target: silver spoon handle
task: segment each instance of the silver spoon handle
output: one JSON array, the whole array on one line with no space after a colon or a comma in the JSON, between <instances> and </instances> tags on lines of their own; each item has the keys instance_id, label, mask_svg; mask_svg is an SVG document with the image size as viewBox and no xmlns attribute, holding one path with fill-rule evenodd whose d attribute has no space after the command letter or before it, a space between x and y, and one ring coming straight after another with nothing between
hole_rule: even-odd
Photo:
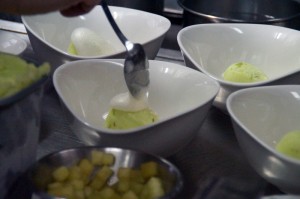
<instances>
[{"instance_id":1,"label":"silver spoon handle","mask_svg":"<svg viewBox=\"0 0 300 199\"><path fill-rule=\"evenodd\" d=\"M124 45L126 46L126 43L128 40L121 31L115 21L113 17L105 0L103 0L101 1L102 7L106 16L115 32L123 44Z\"/></svg>"}]
</instances>

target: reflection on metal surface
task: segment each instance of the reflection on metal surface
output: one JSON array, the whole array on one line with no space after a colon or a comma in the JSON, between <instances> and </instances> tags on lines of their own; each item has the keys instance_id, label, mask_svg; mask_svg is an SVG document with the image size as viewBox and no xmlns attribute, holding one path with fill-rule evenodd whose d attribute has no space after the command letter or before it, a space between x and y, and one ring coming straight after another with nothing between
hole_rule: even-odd
<instances>
[{"instance_id":1,"label":"reflection on metal surface","mask_svg":"<svg viewBox=\"0 0 300 199\"><path fill-rule=\"evenodd\" d=\"M223 112L224 110L224 113L228 114L226 106L226 100L231 92L226 90L227 89L221 88L220 88L219 92L216 97L213 103L214 106L222 110Z\"/></svg>"},{"instance_id":2,"label":"reflection on metal surface","mask_svg":"<svg viewBox=\"0 0 300 199\"><path fill-rule=\"evenodd\" d=\"M262 169L263 175L267 176L268 178L279 179L280 179L280 175L282 175L282 173L278 172L282 170L283 169L281 168L286 166L277 158L273 156L269 156L266 160L265 168L264 166Z\"/></svg>"},{"instance_id":3,"label":"reflection on metal surface","mask_svg":"<svg viewBox=\"0 0 300 199\"><path fill-rule=\"evenodd\" d=\"M208 23L253 23L266 24L277 25L296 29L300 28L299 20L300 16L299 12L300 8L299 2L292 0L277 0L273 1L267 0L251 0L253 1L243 0L238 1L232 0L225 0L221 1L217 0L178 0L178 4L184 9L183 16L184 26L195 24Z\"/></svg>"}]
</instances>

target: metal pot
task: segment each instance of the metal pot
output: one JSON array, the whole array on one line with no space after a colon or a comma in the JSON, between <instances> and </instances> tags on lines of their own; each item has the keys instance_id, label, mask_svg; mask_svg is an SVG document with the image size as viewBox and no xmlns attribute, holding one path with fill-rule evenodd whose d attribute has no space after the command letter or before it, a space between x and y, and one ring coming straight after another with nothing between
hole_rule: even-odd
<instances>
[{"instance_id":1,"label":"metal pot","mask_svg":"<svg viewBox=\"0 0 300 199\"><path fill-rule=\"evenodd\" d=\"M187 26L195 24L208 23L253 23L266 24L277 25L291 28L296 29L300 29L300 3L294 0L220 0L177 0L179 5L183 8L183 26Z\"/></svg>"},{"instance_id":2,"label":"metal pot","mask_svg":"<svg viewBox=\"0 0 300 199\"><path fill-rule=\"evenodd\" d=\"M158 14L162 14L163 12L164 4L164 0L107 0L108 5L115 6L117 6L131 8L144 11L153 13Z\"/></svg>"}]
</instances>

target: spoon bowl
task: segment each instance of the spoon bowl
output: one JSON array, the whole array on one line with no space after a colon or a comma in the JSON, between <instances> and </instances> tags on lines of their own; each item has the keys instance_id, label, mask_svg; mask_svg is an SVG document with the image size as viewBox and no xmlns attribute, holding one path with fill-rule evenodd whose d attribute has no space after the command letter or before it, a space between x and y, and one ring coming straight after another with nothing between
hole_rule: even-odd
<instances>
[{"instance_id":1,"label":"spoon bowl","mask_svg":"<svg viewBox=\"0 0 300 199\"><path fill-rule=\"evenodd\" d=\"M138 99L142 99L147 94L149 85L149 70L148 72L149 64L148 59L146 55L145 50L141 44L130 42L121 31L115 21L111 13L105 0L102 0L102 7L107 18L115 32L126 49L127 53L124 64L124 71L125 81L130 93L134 98Z\"/></svg>"}]
</instances>

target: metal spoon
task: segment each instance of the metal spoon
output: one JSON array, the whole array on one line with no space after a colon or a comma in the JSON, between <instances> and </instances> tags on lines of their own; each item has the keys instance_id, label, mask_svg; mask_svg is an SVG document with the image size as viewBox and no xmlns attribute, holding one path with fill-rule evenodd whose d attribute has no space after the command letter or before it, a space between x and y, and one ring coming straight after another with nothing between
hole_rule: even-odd
<instances>
[{"instance_id":1,"label":"metal spoon","mask_svg":"<svg viewBox=\"0 0 300 199\"><path fill-rule=\"evenodd\" d=\"M145 97L148 92L149 82L149 70L148 72L149 66L148 59L142 45L137 43L134 43L128 40L121 31L115 21L111 13L105 0L101 0L102 7L106 16L115 32L127 50L127 54L124 65L124 75L126 83L130 93L134 98L139 99Z\"/></svg>"}]
</instances>

